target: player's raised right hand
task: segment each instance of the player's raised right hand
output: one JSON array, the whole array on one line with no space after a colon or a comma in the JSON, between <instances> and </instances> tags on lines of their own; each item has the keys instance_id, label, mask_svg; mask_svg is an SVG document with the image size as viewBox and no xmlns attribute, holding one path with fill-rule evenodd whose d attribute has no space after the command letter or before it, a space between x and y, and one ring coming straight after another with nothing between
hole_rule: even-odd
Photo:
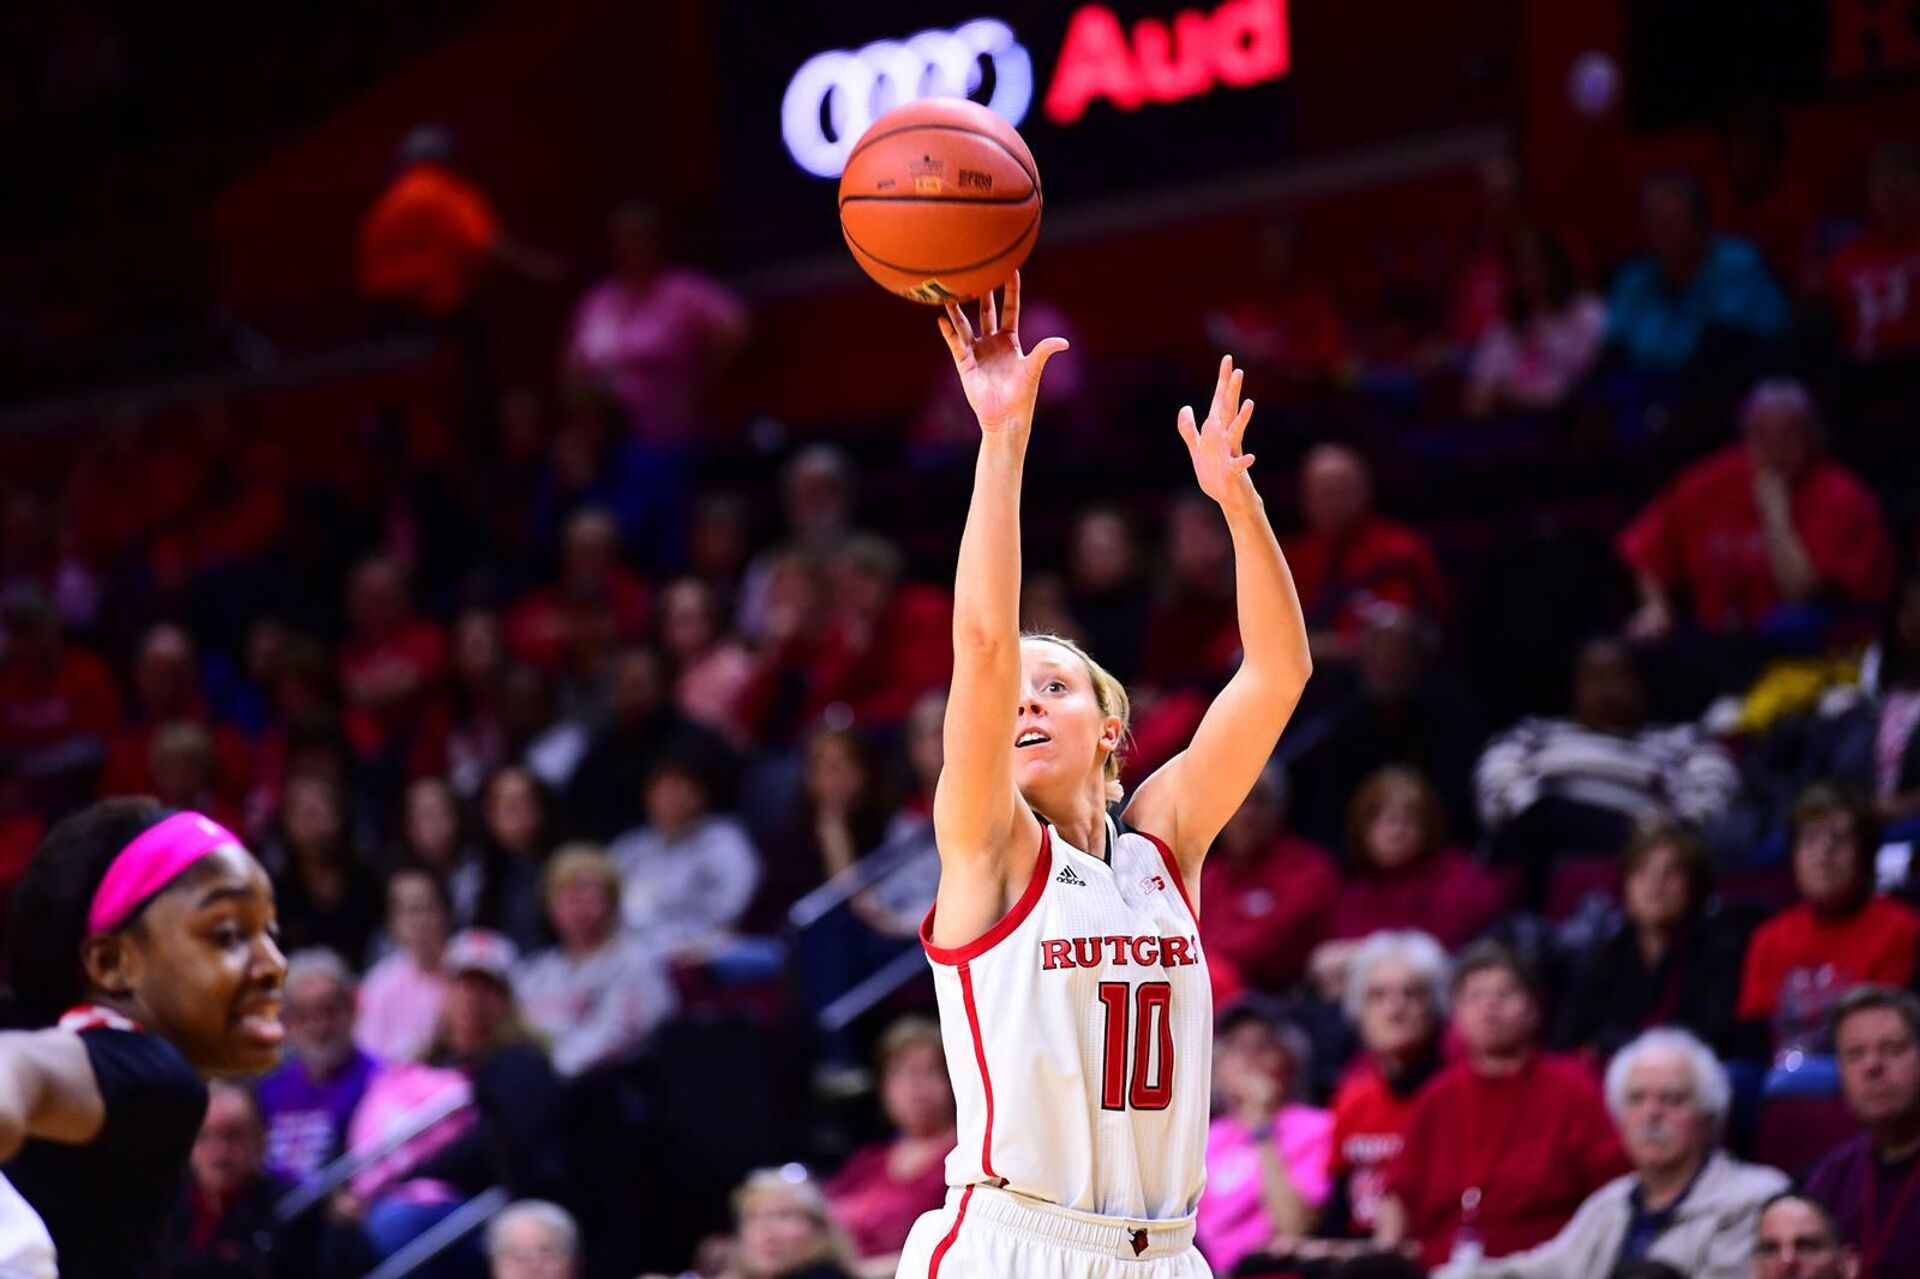
<instances>
[{"instance_id":1,"label":"player's raised right hand","mask_svg":"<svg viewBox=\"0 0 1920 1279\"><path fill-rule=\"evenodd\" d=\"M948 302L938 323L953 358L968 401L986 434L1026 430L1031 425L1042 371L1052 356L1069 348L1066 339L1055 337L1044 339L1030 352L1023 352L1018 333L1020 278L1017 272L1005 288L1004 315L1000 314L991 292L980 300L978 334L959 305Z\"/></svg>"}]
</instances>

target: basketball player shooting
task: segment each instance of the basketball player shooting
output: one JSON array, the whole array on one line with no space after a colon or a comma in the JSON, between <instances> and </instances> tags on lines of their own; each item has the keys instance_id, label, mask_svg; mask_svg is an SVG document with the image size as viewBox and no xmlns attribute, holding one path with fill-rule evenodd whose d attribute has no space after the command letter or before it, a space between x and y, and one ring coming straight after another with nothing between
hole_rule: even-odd
<instances>
[{"instance_id":1,"label":"basketball player shooting","mask_svg":"<svg viewBox=\"0 0 1920 1279\"><path fill-rule=\"evenodd\" d=\"M1042 370L1067 342L1049 337L1026 353L1019 342L1020 278L1013 277L1000 314L990 293L980 302L978 332L952 303L939 323L983 434L956 573L953 677L934 815L942 868L935 907L923 924L958 1107L958 1145L947 1161L948 1202L915 1224L898 1275L1190 1279L1210 1273L1192 1241L1203 1172L1211 1080L1212 996L1196 923L1203 856L1267 762L1311 672L1307 636L1293 581L1249 474L1254 458L1240 449L1254 404L1240 400L1242 374L1224 357L1205 421L1183 408L1177 422L1201 490L1221 507L1232 535L1243 664L1206 713L1188 747L1142 783L1118 819L1121 755L1128 732L1128 694L1092 657L1066 638L1020 635L1020 505L1024 463Z\"/></svg>"}]
</instances>

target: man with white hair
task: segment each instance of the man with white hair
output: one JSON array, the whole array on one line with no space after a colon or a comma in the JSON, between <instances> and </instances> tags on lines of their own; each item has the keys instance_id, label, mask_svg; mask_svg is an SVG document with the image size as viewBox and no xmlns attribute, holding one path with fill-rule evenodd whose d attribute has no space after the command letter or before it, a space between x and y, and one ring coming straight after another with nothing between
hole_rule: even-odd
<instances>
[{"instance_id":1,"label":"man with white hair","mask_svg":"<svg viewBox=\"0 0 1920 1279\"><path fill-rule=\"evenodd\" d=\"M541 1200L518 1200L501 1210L488 1227L486 1243L491 1279L576 1279L580 1272L578 1227L571 1215L558 1205Z\"/></svg>"},{"instance_id":2,"label":"man with white hair","mask_svg":"<svg viewBox=\"0 0 1920 1279\"><path fill-rule=\"evenodd\" d=\"M284 1064L258 1084L257 1095L266 1127L266 1171L295 1184L312 1175L344 1149L348 1124L366 1092L379 1063L355 1045L356 1000L354 978L345 963L331 951L313 947L291 955L283 988L283 1018L287 1029Z\"/></svg>"},{"instance_id":3,"label":"man with white hair","mask_svg":"<svg viewBox=\"0 0 1920 1279\"><path fill-rule=\"evenodd\" d=\"M1693 1279L1749 1279L1757 1217L1763 1205L1789 1185L1786 1177L1775 1169L1742 1163L1717 1148L1729 1103L1729 1083L1717 1059L1698 1039L1683 1030L1665 1028L1648 1031L1622 1049L1609 1066L1604 1087L1609 1110L1635 1168L1632 1173L1612 1181L1589 1197L1559 1234L1539 1247L1495 1260L1444 1266L1436 1279L1560 1279L1564 1276L1608 1274L1622 1264L1642 1260L1665 1261Z\"/></svg>"}]
</instances>

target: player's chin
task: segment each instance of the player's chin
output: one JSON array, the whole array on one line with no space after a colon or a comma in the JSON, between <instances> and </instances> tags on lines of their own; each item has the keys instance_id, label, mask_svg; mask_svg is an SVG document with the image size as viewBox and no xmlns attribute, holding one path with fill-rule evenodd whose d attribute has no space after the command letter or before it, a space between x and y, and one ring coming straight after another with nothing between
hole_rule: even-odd
<instances>
[{"instance_id":1,"label":"player's chin","mask_svg":"<svg viewBox=\"0 0 1920 1279\"><path fill-rule=\"evenodd\" d=\"M277 1015L254 1014L233 1019L222 1047L225 1064L232 1073L250 1074L272 1069L280 1062L286 1029Z\"/></svg>"},{"instance_id":2,"label":"player's chin","mask_svg":"<svg viewBox=\"0 0 1920 1279\"><path fill-rule=\"evenodd\" d=\"M1016 755L1014 762L1013 775L1017 785L1024 794L1036 787L1044 786L1058 770L1056 762L1044 755L1038 753L1038 748L1031 748Z\"/></svg>"}]
</instances>

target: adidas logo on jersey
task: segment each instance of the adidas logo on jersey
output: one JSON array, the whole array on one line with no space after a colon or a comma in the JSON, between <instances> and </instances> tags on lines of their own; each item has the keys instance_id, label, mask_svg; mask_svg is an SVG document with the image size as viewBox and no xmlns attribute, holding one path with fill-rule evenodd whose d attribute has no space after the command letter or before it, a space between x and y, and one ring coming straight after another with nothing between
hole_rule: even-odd
<instances>
[{"instance_id":1,"label":"adidas logo on jersey","mask_svg":"<svg viewBox=\"0 0 1920 1279\"><path fill-rule=\"evenodd\" d=\"M1055 882L1077 886L1085 886L1086 882L1073 871L1070 865L1063 867L1059 874L1054 877Z\"/></svg>"}]
</instances>

